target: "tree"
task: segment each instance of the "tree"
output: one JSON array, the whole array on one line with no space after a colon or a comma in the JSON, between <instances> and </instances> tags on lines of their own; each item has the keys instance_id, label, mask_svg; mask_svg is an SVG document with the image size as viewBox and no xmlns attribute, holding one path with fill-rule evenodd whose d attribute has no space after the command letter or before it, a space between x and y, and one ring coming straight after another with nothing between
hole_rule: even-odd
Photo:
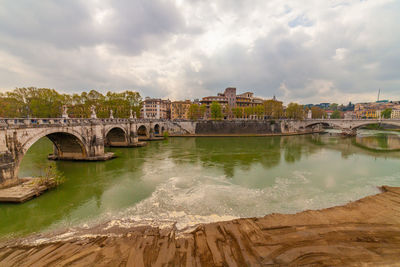
<instances>
[{"instance_id":1,"label":"tree","mask_svg":"<svg viewBox=\"0 0 400 267\"><path fill-rule=\"evenodd\" d=\"M287 118L296 119L300 119L298 120L304 119L304 110L303 106L296 103L289 103L289 104L286 110L286 116Z\"/></svg>"},{"instance_id":2,"label":"tree","mask_svg":"<svg viewBox=\"0 0 400 267\"><path fill-rule=\"evenodd\" d=\"M312 118L314 119L318 118L317 119L325 117L325 111L318 107L314 106L312 107L311 108L312 114Z\"/></svg>"},{"instance_id":3,"label":"tree","mask_svg":"<svg viewBox=\"0 0 400 267\"><path fill-rule=\"evenodd\" d=\"M17 88L11 92L0 94L0 117L36 117L40 118L47 117L60 117L62 112L62 106L67 104L70 117L75 117L88 118L90 115L90 108L92 105L96 106L97 114L99 118L104 118L108 117L112 108L116 117L129 118L131 108L139 116L142 101L139 92L127 91L120 93L109 92L105 95L93 90L88 93L84 92L77 94L70 95L66 94L59 94L55 89L28 87L30 88Z\"/></svg>"},{"instance_id":4,"label":"tree","mask_svg":"<svg viewBox=\"0 0 400 267\"><path fill-rule=\"evenodd\" d=\"M204 116L206 112L207 108L206 105L200 105L199 110L199 118L204 118Z\"/></svg>"},{"instance_id":5,"label":"tree","mask_svg":"<svg viewBox=\"0 0 400 267\"><path fill-rule=\"evenodd\" d=\"M235 108L234 109L233 107L232 112L236 119L237 118L242 118L243 116L243 108L237 107Z\"/></svg>"},{"instance_id":6,"label":"tree","mask_svg":"<svg viewBox=\"0 0 400 267\"><path fill-rule=\"evenodd\" d=\"M330 118L333 119L340 119L341 118L341 114L339 110L336 110L332 113Z\"/></svg>"},{"instance_id":7,"label":"tree","mask_svg":"<svg viewBox=\"0 0 400 267\"><path fill-rule=\"evenodd\" d=\"M252 107L248 106L250 107L245 107L244 112L246 117L248 118L250 116L255 114L255 112L254 107Z\"/></svg>"},{"instance_id":8,"label":"tree","mask_svg":"<svg viewBox=\"0 0 400 267\"><path fill-rule=\"evenodd\" d=\"M210 110L211 114L211 118L215 120L220 119L223 117L222 113L222 109L220 104L219 103L214 101L214 102L211 103Z\"/></svg>"},{"instance_id":9,"label":"tree","mask_svg":"<svg viewBox=\"0 0 400 267\"><path fill-rule=\"evenodd\" d=\"M381 112L381 117L385 118L386 119L392 118L391 117L392 110L393 109L389 108L384 110Z\"/></svg>"},{"instance_id":10,"label":"tree","mask_svg":"<svg viewBox=\"0 0 400 267\"><path fill-rule=\"evenodd\" d=\"M338 104L336 103L331 103L330 105L330 109L334 111L338 109Z\"/></svg>"},{"instance_id":11,"label":"tree","mask_svg":"<svg viewBox=\"0 0 400 267\"><path fill-rule=\"evenodd\" d=\"M283 111L283 107L282 102L272 99L271 100L267 100L263 102L264 108L264 114L270 118L274 118L276 119L282 117L284 112Z\"/></svg>"},{"instance_id":12,"label":"tree","mask_svg":"<svg viewBox=\"0 0 400 267\"><path fill-rule=\"evenodd\" d=\"M198 115L199 111L199 105L195 104L191 104L189 107L188 116L190 120L197 120L199 119Z\"/></svg>"},{"instance_id":13,"label":"tree","mask_svg":"<svg viewBox=\"0 0 400 267\"><path fill-rule=\"evenodd\" d=\"M254 111L256 115L256 116L260 117L264 115L264 106L262 105L257 105L254 109Z\"/></svg>"},{"instance_id":14,"label":"tree","mask_svg":"<svg viewBox=\"0 0 400 267\"><path fill-rule=\"evenodd\" d=\"M191 104L189 107L188 114L188 118L191 120L198 120L203 118L206 110L206 106L205 105Z\"/></svg>"}]
</instances>

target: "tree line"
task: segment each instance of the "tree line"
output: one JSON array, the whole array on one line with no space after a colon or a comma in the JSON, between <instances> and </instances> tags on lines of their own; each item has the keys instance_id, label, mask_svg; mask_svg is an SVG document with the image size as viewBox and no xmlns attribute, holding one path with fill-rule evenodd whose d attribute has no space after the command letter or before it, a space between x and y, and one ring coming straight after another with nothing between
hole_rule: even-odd
<instances>
[{"instance_id":1,"label":"tree line","mask_svg":"<svg viewBox=\"0 0 400 267\"><path fill-rule=\"evenodd\" d=\"M62 113L62 108L65 104L68 109L68 115L72 118L86 118L90 117L91 111L91 106L95 106L98 118L108 118L110 115L110 110L113 110L114 116L121 118L129 118L131 108L139 118L142 99L139 93L134 91L125 91L120 93L110 92L103 94L95 90L88 92L83 92L80 94L62 94L53 89L45 88L27 87L29 88L17 88L10 92L0 93L0 117L21 117L52 118L61 117Z\"/></svg>"},{"instance_id":2,"label":"tree line","mask_svg":"<svg viewBox=\"0 0 400 267\"><path fill-rule=\"evenodd\" d=\"M249 118L253 116L260 117L265 117L271 119L287 118L296 119L304 119L306 114L303 106L296 103L290 103L285 111L282 102L276 100L270 99L272 100L266 100L259 104L253 106L243 107L238 107L230 108L217 102L212 102L209 107L209 112L208 116L214 120L219 120L225 117L232 118ZM190 120L197 120L202 119L206 116L207 109L206 105L193 104L189 107L188 116Z\"/></svg>"}]
</instances>

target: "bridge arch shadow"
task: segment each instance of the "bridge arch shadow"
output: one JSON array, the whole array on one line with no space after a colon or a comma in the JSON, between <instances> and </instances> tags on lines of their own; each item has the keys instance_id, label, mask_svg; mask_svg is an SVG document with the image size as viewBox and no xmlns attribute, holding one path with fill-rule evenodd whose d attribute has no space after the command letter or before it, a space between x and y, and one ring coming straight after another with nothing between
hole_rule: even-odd
<instances>
[{"instance_id":1,"label":"bridge arch shadow","mask_svg":"<svg viewBox=\"0 0 400 267\"><path fill-rule=\"evenodd\" d=\"M159 124L155 124L154 129L154 134L157 135L161 134L160 129L160 125Z\"/></svg>"},{"instance_id":2,"label":"bridge arch shadow","mask_svg":"<svg viewBox=\"0 0 400 267\"><path fill-rule=\"evenodd\" d=\"M308 128L308 129L313 127L314 126L321 125L327 127L334 127L335 125L330 123L324 122L314 122L316 123L312 123L305 126L307 127L304 128Z\"/></svg>"},{"instance_id":3,"label":"bridge arch shadow","mask_svg":"<svg viewBox=\"0 0 400 267\"><path fill-rule=\"evenodd\" d=\"M137 132L139 139L142 138L147 138L149 137L149 133L145 125L141 125L137 130Z\"/></svg>"},{"instance_id":4,"label":"bridge arch shadow","mask_svg":"<svg viewBox=\"0 0 400 267\"><path fill-rule=\"evenodd\" d=\"M384 125L388 125L400 127L400 121L383 121L379 122L366 122L355 125L351 128L354 130L356 130L369 125L379 124Z\"/></svg>"},{"instance_id":5,"label":"bridge arch shadow","mask_svg":"<svg viewBox=\"0 0 400 267\"><path fill-rule=\"evenodd\" d=\"M105 145L108 146L117 146L115 147L122 146L126 146L128 143L128 136L126 131L122 128L117 126L110 129L105 135Z\"/></svg>"},{"instance_id":6,"label":"bridge arch shadow","mask_svg":"<svg viewBox=\"0 0 400 267\"><path fill-rule=\"evenodd\" d=\"M29 149L39 140L45 137L50 140L53 144L53 153L48 156L49 159L56 160L83 160L88 157L88 152L87 148L85 144L85 139L78 133L71 131L51 131L48 130L41 133L37 134L22 144L21 148L16 155L14 174L15 177L18 177L19 168L23 158Z\"/></svg>"}]
</instances>

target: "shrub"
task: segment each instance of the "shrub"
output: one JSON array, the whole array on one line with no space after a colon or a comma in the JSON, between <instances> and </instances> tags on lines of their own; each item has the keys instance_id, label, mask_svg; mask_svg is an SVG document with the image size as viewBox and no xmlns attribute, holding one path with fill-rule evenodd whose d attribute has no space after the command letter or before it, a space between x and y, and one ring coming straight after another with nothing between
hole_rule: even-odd
<instances>
[{"instance_id":1,"label":"shrub","mask_svg":"<svg viewBox=\"0 0 400 267\"><path fill-rule=\"evenodd\" d=\"M165 139L166 137L166 139L169 138L169 132L168 131L164 131L163 135Z\"/></svg>"},{"instance_id":2,"label":"shrub","mask_svg":"<svg viewBox=\"0 0 400 267\"><path fill-rule=\"evenodd\" d=\"M65 182L65 176L61 172L56 169L54 165L49 165L45 168L44 175L39 177L39 179L35 182L37 187L38 186L46 186L49 188L55 187L60 185Z\"/></svg>"}]
</instances>

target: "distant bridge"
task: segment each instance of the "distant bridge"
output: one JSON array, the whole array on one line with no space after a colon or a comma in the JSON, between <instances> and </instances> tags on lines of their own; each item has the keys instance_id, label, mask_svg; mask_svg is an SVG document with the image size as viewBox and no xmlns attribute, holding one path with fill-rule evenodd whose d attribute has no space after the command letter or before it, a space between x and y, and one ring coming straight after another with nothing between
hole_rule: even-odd
<instances>
[{"instance_id":1,"label":"distant bridge","mask_svg":"<svg viewBox=\"0 0 400 267\"><path fill-rule=\"evenodd\" d=\"M335 128L340 129L344 132L349 133L354 133L360 128L368 125L375 124L381 124L392 125L400 128L400 119L308 119L303 121L299 121L297 127L298 130L305 129L312 127L316 125L320 125L327 126Z\"/></svg>"},{"instance_id":2,"label":"distant bridge","mask_svg":"<svg viewBox=\"0 0 400 267\"><path fill-rule=\"evenodd\" d=\"M103 119L92 118L88 119L52 118L44 119L10 118L0 119L0 185L16 181L20 164L24 155L33 144L45 135L54 145L54 153L48 157L57 160L85 160L90 161L107 160L113 157L113 153L104 151L105 146L133 147L137 145L140 139L150 139L167 131L173 135L196 135L197 123L207 123L207 122L136 119L121 119L117 118ZM358 128L366 125L380 123L388 124L400 127L400 120L371 120L367 119L357 120L335 119L310 119L308 120L250 120L259 124L268 123L275 133L305 133L320 129L322 125L338 128L347 133L354 134Z\"/></svg>"}]
</instances>

